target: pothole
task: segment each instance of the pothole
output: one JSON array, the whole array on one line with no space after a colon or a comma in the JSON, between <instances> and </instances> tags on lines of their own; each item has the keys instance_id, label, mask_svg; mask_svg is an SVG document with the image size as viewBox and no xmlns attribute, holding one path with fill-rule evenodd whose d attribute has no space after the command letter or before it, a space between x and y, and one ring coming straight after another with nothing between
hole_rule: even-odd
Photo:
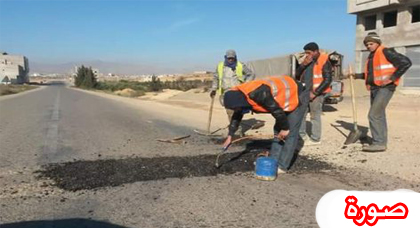
<instances>
[{"instance_id":1,"label":"pothole","mask_svg":"<svg viewBox=\"0 0 420 228\"><path fill-rule=\"evenodd\" d=\"M44 166L42 170L36 172L39 178L44 178L53 180L56 186L64 190L73 191L113 186L119 186L123 184L144 181L150 181L161 180L169 178L183 178L200 177L222 175L231 175L237 173L249 172L254 170L254 163L256 154L254 149L252 152L247 151L231 153L227 153L221 156L220 164L222 164L220 168L215 167L215 163L216 155L206 155L179 157L161 157L147 158L139 157L120 159L101 160L89 161L78 161L63 163L51 164ZM325 170L332 170L335 168L327 163L314 158L303 156L299 156L291 171L295 173L318 172Z\"/></svg>"}]
</instances>

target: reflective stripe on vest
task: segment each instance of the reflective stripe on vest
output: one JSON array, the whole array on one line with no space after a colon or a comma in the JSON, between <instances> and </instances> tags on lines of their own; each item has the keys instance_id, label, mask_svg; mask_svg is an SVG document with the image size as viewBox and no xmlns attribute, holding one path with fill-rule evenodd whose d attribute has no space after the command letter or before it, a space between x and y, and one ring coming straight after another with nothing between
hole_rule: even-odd
<instances>
[{"instance_id":1,"label":"reflective stripe on vest","mask_svg":"<svg viewBox=\"0 0 420 228\"><path fill-rule=\"evenodd\" d=\"M285 100L284 107L284 111L289 111L290 107L289 108L290 102L290 86L288 82L286 81L284 77L281 77L281 79L284 84L286 89L285 94Z\"/></svg>"},{"instance_id":2,"label":"reflective stripe on vest","mask_svg":"<svg viewBox=\"0 0 420 228\"><path fill-rule=\"evenodd\" d=\"M314 65L313 70L313 89L314 93L315 91L321 84L324 79L322 74L322 70L324 66L328 60L328 54L324 53L320 53L320 55ZM323 91L323 93L327 93L331 91L331 89L328 85L328 88Z\"/></svg>"},{"instance_id":3,"label":"reflective stripe on vest","mask_svg":"<svg viewBox=\"0 0 420 228\"><path fill-rule=\"evenodd\" d=\"M253 111L265 113L269 112L255 102L249 98L249 94L262 85L266 85L270 87L273 97L278 105L285 111L290 112L296 109L299 104L298 91L298 87L294 79L289 76L273 76L266 79L258 80L253 81L244 83L233 88L233 90L239 90L244 93L246 97L249 104L251 104Z\"/></svg>"},{"instance_id":4,"label":"reflective stripe on vest","mask_svg":"<svg viewBox=\"0 0 420 228\"><path fill-rule=\"evenodd\" d=\"M284 111L289 111L290 107L290 87L289 83L285 80L284 76L280 77L280 78L283 83L285 87L285 96L284 107ZM274 81L270 79L267 79L267 80L270 84L271 89L273 97L276 98L278 94L278 88Z\"/></svg>"},{"instance_id":5,"label":"reflective stripe on vest","mask_svg":"<svg viewBox=\"0 0 420 228\"><path fill-rule=\"evenodd\" d=\"M269 79L266 80L270 83L270 85L272 92L273 97L276 97L278 93L278 88L275 83L275 82Z\"/></svg>"},{"instance_id":6,"label":"reflective stripe on vest","mask_svg":"<svg viewBox=\"0 0 420 228\"><path fill-rule=\"evenodd\" d=\"M386 65L382 65L375 67L375 70L390 69L394 67L392 64L384 64Z\"/></svg>"},{"instance_id":7,"label":"reflective stripe on vest","mask_svg":"<svg viewBox=\"0 0 420 228\"><path fill-rule=\"evenodd\" d=\"M397 69L387 60L383 52L383 51L385 47L381 45L380 45L375 52L373 58L373 74L374 84L378 86L382 86L386 84L390 83L390 79L393 74ZM366 62L365 67L365 80L367 83L368 77L368 70L369 58ZM394 83L397 85L399 84L399 79Z\"/></svg>"},{"instance_id":8,"label":"reflective stripe on vest","mask_svg":"<svg viewBox=\"0 0 420 228\"><path fill-rule=\"evenodd\" d=\"M224 69L224 63L223 61L218 64L218 66L217 71L219 79L219 86L218 90L219 94L222 94L223 91L222 84ZM239 81L242 83L244 82L243 77L243 66L241 62L237 61L236 72L235 70L236 76L237 76Z\"/></svg>"}]
</instances>

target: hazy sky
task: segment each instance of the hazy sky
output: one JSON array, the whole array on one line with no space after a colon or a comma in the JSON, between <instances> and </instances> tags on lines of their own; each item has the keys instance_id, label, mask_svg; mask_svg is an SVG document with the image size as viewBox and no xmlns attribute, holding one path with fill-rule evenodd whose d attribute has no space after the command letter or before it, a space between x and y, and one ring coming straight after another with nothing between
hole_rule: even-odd
<instances>
[{"instance_id":1,"label":"hazy sky","mask_svg":"<svg viewBox=\"0 0 420 228\"><path fill-rule=\"evenodd\" d=\"M57 0L53 1L44 1L0 0L0 50L13 54L25 55L32 61L43 63L62 63L76 61L100 60L104 61L138 63L175 68L179 66L212 70L223 57L226 49L235 49L240 60L246 61L277 56L291 52L301 51L303 46L308 42L315 41L323 48L338 51L346 55L347 60L353 60L356 16L347 14L347 0L279 0L275 1L255 0L233 0L229 1L207 0L171 1L167 0L111 1L106 0L74 1Z\"/></svg>"}]
</instances>

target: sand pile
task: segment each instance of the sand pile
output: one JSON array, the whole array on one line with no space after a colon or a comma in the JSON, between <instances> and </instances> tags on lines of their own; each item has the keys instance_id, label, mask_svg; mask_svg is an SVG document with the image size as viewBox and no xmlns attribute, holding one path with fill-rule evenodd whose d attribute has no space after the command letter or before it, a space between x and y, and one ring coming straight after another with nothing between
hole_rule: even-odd
<instances>
[{"instance_id":1,"label":"sand pile","mask_svg":"<svg viewBox=\"0 0 420 228\"><path fill-rule=\"evenodd\" d=\"M138 96L138 92L134 90L129 88L126 88L122 90L118 90L113 93L120 96L131 97Z\"/></svg>"},{"instance_id":2,"label":"sand pile","mask_svg":"<svg viewBox=\"0 0 420 228\"><path fill-rule=\"evenodd\" d=\"M164 91L158 92L149 92L145 94L147 95L142 96L142 98L156 100L166 100L170 98L179 94L184 93L183 91L178 90L166 89L162 90Z\"/></svg>"}]
</instances>

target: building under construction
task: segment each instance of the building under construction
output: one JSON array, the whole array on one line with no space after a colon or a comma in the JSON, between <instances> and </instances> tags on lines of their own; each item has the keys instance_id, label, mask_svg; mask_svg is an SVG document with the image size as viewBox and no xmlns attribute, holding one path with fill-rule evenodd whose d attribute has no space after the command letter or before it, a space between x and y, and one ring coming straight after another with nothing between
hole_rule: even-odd
<instances>
[{"instance_id":1,"label":"building under construction","mask_svg":"<svg viewBox=\"0 0 420 228\"><path fill-rule=\"evenodd\" d=\"M0 52L0 83L5 84L18 84L29 83L29 68L28 59L24 56L14 55L10 55L4 52Z\"/></svg>"}]
</instances>

